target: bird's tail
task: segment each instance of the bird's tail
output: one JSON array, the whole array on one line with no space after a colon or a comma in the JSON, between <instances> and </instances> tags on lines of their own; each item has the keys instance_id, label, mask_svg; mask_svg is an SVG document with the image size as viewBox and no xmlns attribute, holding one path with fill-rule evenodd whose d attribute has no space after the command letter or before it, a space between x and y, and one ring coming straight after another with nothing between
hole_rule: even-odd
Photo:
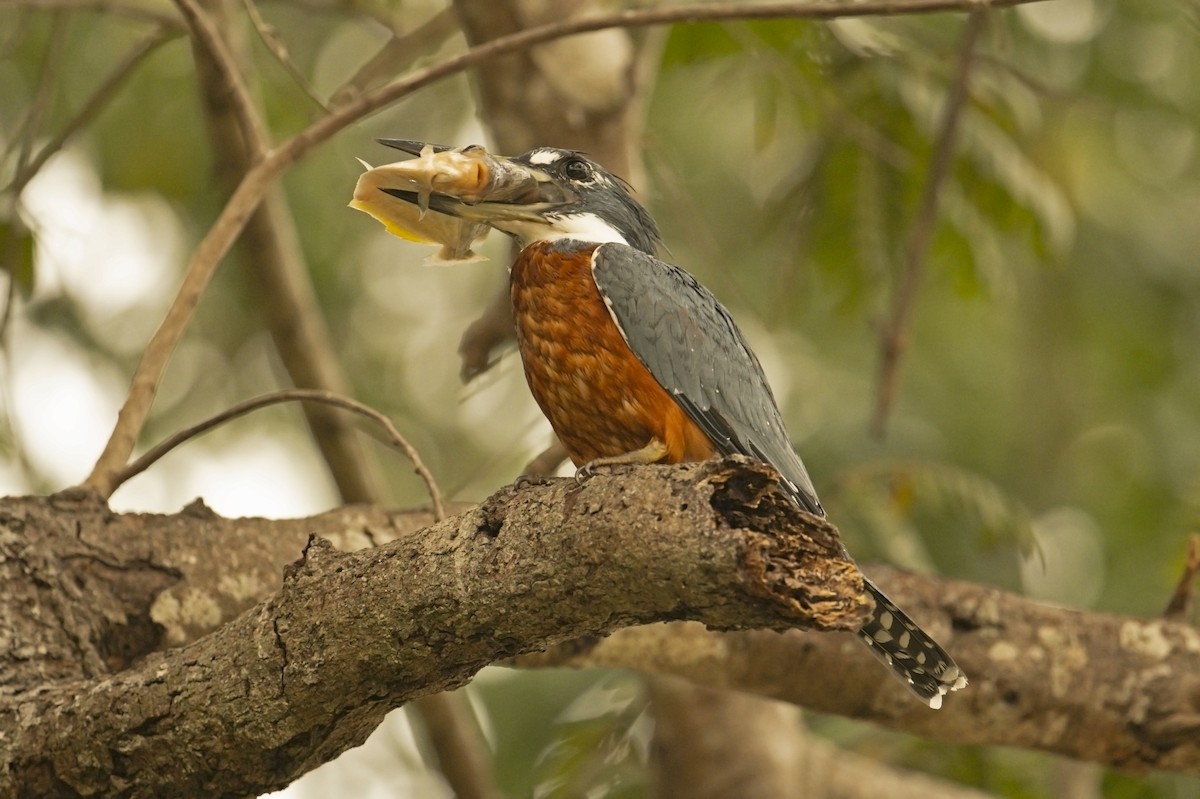
<instances>
[{"instance_id":1,"label":"bird's tail","mask_svg":"<svg viewBox=\"0 0 1200 799\"><path fill-rule=\"evenodd\" d=\"M870 617L859 630L858 635L877 658L884 662L907 687L934 709L940 709L943 695L967 686L967 678L946 651L903 612L876 586L868 579L864 579L865 589L876 603Z\"/></svg>"}]
</instances>

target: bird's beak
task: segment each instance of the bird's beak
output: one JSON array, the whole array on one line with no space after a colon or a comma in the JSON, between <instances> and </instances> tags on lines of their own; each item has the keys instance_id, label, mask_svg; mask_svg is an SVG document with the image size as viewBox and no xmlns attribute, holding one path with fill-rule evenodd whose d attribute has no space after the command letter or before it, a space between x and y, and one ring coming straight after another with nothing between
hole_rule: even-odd
<instances>
[{"instance_id":1,"label":"bird's beak","mask_svg":"<svg viewBox=\"0 0 1200 799\"><path fill-rule=\"evenodd\" d=\"M377 168L387 172L376 185L386 194L419 207L473 222L487 224L541 219L545 213L574 198L545 172L508 158L488 153L483 147L475 145L459 148L401 139L379 139L380 143L418 157Z\"/></svg>"}]
</instances>

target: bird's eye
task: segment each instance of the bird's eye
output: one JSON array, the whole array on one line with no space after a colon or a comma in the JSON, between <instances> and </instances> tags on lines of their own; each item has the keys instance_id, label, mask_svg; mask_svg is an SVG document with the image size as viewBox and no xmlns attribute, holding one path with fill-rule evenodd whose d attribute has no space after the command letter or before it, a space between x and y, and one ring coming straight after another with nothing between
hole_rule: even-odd
<instances>
[{"instance_id":1,"label":"bird's eye","mask_svg":"<svg viewBox=\"0 0 1200 799\"><path fill-rule=\"evenodd\" d=\"M591 170L587 162L579 158L572 158L563 164L563 172L568 179L575 181L583 181L589 179L591 175Z\"/></svg>"}]
</instances>

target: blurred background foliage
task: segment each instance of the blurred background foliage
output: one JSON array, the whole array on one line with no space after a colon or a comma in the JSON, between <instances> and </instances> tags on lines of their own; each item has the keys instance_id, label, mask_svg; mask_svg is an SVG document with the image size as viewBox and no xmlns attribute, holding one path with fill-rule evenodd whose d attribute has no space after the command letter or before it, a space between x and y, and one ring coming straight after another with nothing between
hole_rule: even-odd
<instances>
[{"instance_id":1,"label":"blurred background foliage","mask_svg":"<svg viewBox=\"0 0 1200 799\"><path fill-rule=\"evenodd\" d=\"M961 16L675 26L667 34L648 106L643 150L648 179L640 194L660 222L670 253L728 304L757 349L818 488L857 556L987 583L1076 607L1146 615L1160 613L1181 570L1186 536L1200 524L1200 5L1170 0L1057 0L991 15L978 52L885 437L873 436L881 334L923 187L964 24ZM0 6L0 248L9 286L3 333L0 491L48 492L81 480L106 439L136 359L173 293L188 255L223 204L199 103L190 48L169 5L116 3L105 12L9 1ZM451 498L474 502L509 480L550 440L511 352L465 388L459 383L456 343L504 281L507 242L488 241L489 262L448 269L421 265L430 249L400 242L346 207L359 169L354 159L389 161L377 135L462 144L485 140L467 78L457 75L407 97L323 145L283 179L311 275L357 395L390 416L419 449ZM510 796L646 796L644 702L629 676L487 672L471 689ZM180 450L115 494L115 507L173 512L198 494L222 513L300 516L333 503L335 493L295 409L273 409L231 424ZM143 446L238 400L286 383L237 253L219 273L167 374ZM433 2L381 4L276 1L260 8L314 94L328 98L394 30L410 29L441 9ZM1061 762L1034 753L961 751L827 718L814 725L839 740L1012 797L1057 797ZM258 95L276 140L297 131L323 111L245 24ZM75 137L25 184L24 165L80 112L125 54L158 29L166 33ZM1197 780L1103 775L1095 796L1197 796ZM437 795L410 757L391 758L358 795L382 789ZM421 504L424 492L405 463L378 447L397 505ZM463 47L453 33L429 47L425 62Z\"/></svg>"}]
</instances>

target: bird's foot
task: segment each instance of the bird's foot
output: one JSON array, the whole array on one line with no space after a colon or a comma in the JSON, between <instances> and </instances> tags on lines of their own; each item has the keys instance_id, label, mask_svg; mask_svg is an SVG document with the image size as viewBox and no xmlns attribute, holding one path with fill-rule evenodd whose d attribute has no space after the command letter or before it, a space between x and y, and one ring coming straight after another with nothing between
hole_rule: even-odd
<instances>
[{"instance_id":1,"label":"bird's foot","mask_svg":"<svg viewBox=\"0 0 1200 799\"><path fill-rule=\"evenodd\" d=\"M585 464L577 469L574 476L577 485L582 485L597 473L597 469L602 468L609 464L599 463L600 459L596 459Z\"/></svg>"},{"instance_id":2,"label":"bird's foot","mask_svg":"<svg viewBox=\"0 0 1200 799\"><path fill-rule=\"evenodd\" d=\"M604 467L634 465L645 465L655 463L662 459L667 453L667 446L657 438L652 438L645 446L637 450L613 456L598 457L586 463L576 470L575 477L577 483L582 484L595 475L598 468Z\"/></svg>"},{"instance_id":3,"label":"bird's foot","mask_svg":"<svg viewBox=\"0 0 1200 799\"><path fill-rule=\"evenodd\" d=\"M538 474L521 474L515 479L513 484L514 488L521 490L533 487L549 485L552 481L552 478L546 475Z\"/></svg>"}]
</instances>

